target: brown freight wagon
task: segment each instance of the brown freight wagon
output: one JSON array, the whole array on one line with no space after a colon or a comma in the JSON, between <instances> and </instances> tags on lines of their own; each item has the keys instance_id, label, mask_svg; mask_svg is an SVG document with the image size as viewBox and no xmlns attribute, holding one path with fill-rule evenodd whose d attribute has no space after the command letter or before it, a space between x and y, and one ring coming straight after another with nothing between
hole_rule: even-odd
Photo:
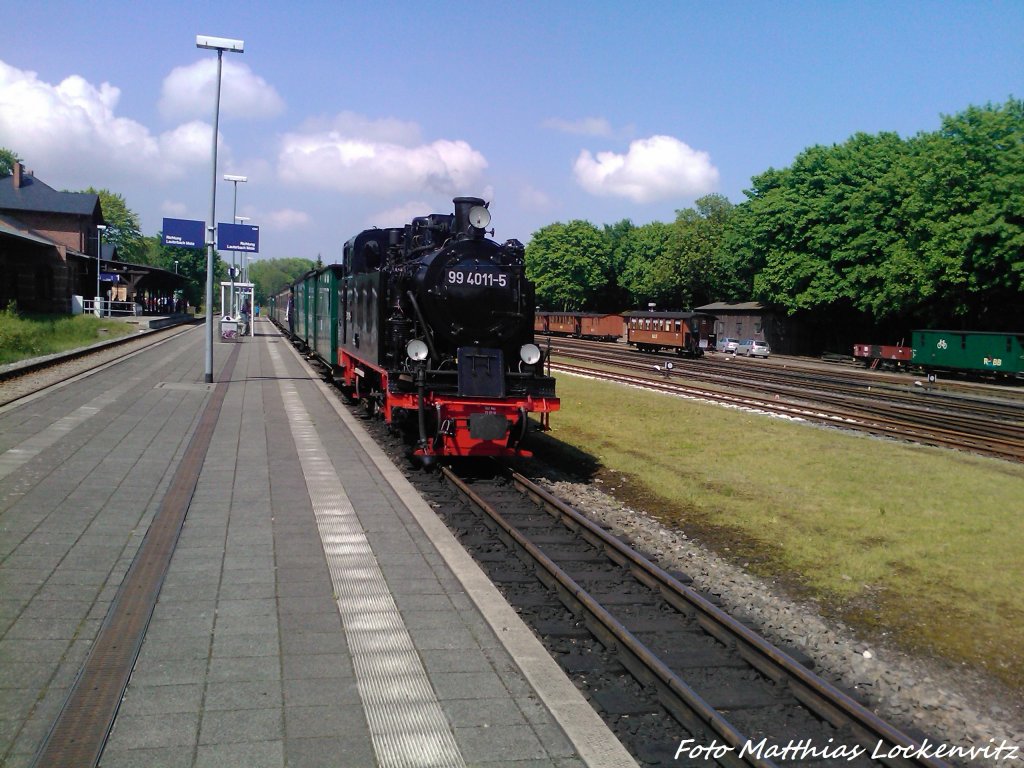
<instances>
[{"instance_id":1,"label":"brown freight wagon","mask_svg":"<svg viewBox=\"0 0 1024 768\"><path fill-rule=\"evenodd\" d=\"M584 313L580 315L579 335L583 338L605 341L617 341L625 335L625 322L622 314L608 314Z\"/></svg>"}]
</instances>

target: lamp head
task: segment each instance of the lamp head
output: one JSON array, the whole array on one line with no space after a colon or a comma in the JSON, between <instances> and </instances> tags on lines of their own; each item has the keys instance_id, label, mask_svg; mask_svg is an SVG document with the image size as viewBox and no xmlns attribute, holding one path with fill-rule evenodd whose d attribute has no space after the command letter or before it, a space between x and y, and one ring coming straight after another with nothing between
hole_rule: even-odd
<instances>
[{"instance_id":1,"label":"lamp head","mask_svg":"<svg viewBox=\"0 0 1024 768\"><path fill-rule=\"evenodd\" d=\"M240 40L209 36L205 35L197 35L196 40L196 44L197 48L236 52L241 53L244 51L244 41Z\"/></svg>"}]
</instances>

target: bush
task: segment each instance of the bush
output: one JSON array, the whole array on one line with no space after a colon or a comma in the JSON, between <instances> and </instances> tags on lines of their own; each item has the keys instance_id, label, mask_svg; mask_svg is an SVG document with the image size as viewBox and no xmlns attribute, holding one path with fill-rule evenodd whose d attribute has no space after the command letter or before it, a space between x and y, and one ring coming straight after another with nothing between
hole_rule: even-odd
<instances>
[{"instance_id":1,"label":"bush","mask_svg":"<svg viewBox=\"0 0 1024 768\"><path fill-rule=\"evenodd\" d=\"M115 338L132 332L133 327L121 322L100 318L90 315L69 316L65 315L55 315L21 316L12 301L0 314L0 364L6 364L90 345L101 339Z\"/></svg>"}]
</instances>

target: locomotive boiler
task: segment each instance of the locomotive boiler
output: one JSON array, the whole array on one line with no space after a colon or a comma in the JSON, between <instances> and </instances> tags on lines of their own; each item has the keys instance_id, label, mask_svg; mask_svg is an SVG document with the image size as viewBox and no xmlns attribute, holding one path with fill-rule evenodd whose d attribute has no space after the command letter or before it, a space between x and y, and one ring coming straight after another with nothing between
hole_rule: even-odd
<instances>
[{"instance_id":1,"label":"locomotive boiler","mask_svg":"<svg viewBox=\"0 0 1024 768\"><path fill-rule=\"evenodd\" d=\"M482 198L460 197L454 199L454 214L433 214L416 218L402 228L365 230L345 243L339 283L337 378L346 395L364 402L369 410L381 413L388 423L412 433L417 457L427 465L439 456L515 455L527 453L520 445L530 427L529 414L537 414L543 428L549 413L559 408L554 379L544 373L544 353L534 342L534 286L525 277L524 247L517 239L499 243L487 236L490 214Z\"/></svg>"}]
</instances>

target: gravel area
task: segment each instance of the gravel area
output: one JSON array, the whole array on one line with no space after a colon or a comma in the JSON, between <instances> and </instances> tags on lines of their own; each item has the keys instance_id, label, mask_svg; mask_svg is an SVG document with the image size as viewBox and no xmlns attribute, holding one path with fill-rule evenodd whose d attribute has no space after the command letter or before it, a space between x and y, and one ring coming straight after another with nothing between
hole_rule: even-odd
<instances>
[{"instance_id":1,"label":"gravel area","mask_svg":"<svg viewBox=\"0 0 1024 768\"><path fill-rule=\"evenodd\" d=\"M600 483L579 483L564 479L541 480L556 494L605 525L666 570L683 571L693 579L693 587L716 596L724 608L749 623L778 645L797 647L813 660L818 674L855 693L875 711L913 735L928 737L932 744L985 747L990 756L980 753L973 759L950 760L959 765L1005 765L1024 760L1024 705L1018 693L965 667L957 667L935 660L912 657L895 649L863 642L849 627L823 617L814 604L790 599L779 587L754 576L687 537L683 532L667 528L642 512L628 508L600 489ZM1009 748L1019 747L1015 761ZM1000 744L1007 748L997 754Z\"/></svg>"}]
</instances>

